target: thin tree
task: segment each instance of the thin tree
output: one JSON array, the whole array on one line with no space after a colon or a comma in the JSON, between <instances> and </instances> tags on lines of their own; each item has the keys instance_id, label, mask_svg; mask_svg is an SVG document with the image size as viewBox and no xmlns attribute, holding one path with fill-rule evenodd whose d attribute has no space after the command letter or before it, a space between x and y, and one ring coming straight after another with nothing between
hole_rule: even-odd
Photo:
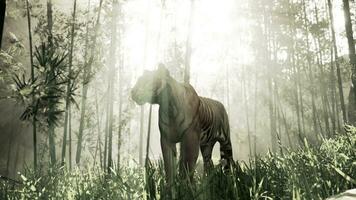
<instances>
[{"instance_id":1,"label":"thin tree","mask_svg":"<svg viewBox=\"0 0 356 200\"><path fill-rule=\"evenodd\" d=\"M117 33L117 24L118 6L118 2L117 0L113 0L112 3L112 10L111 17L112 15L111 28L111 39L109 57L109 72L108 83L109 93L108 97L109 109L107 112L109 112L109 116L108 121L108 162L107 171L110 172L110 167L111 169L113 165L112 154L112 149L113 129L113 125L114 117L113 113L114 107L114 92L116 68L116 61Z\"/></svg>"},{"instance_id":2,"label":"thin tree","mask_svg":"<svg viewBox=\"0 0 356 200\"><path fill-rule=\"evenodd\" d=\"M145 108L143 104L141 107L140 105L140 126L139 145L139 165L142 166L143 166L143 146L144 128L144 124ZM143 70L145 66L147 61L148 44L149 32L148 34L149 17L150 5L150 1L147 1L145 17L145 36L144 45L143 64Z\"/></svg>"},{"instance_id":3,"label":"thin tree","mask_svg":"<svg viewBox=\"0 0 356 200\"><path fill-rule=\"evenodd\" d=\"M52 0L47 0L47 21L48 41L49 45L53 45L53 35L52 31L53 27L53 13L52 4Z\"/></svg>"},{"instance_id":4,"label":"thin tree","mask_svg":"<svg viewBox=\"0 0 356 200\"><path fill-rule=\"evenodd\" d=\"M276 112L279 112L282 119L281 119L283 124L284 124L285 131L287 135L288 143L290 148L293 148L293 145L291 139L289 128L289 126L287 122L285 114L282 107L281 101L279 95L277 88L276 91L276 100L278 107L278 111Z\"/></svg>"},{"instance_id":5,"label":"thin tree","mask_svg":"<svg viewBox=\"0 0 356 200\"><path fill-rule=\"evenodd\" d=\"M349 0L343 0L343 6L345 21L345 26L346 34L348 42L349 56L351 67L351 85L349 95L349 100L348 117L349 123L355 125L356 121L356 93L355 89L356 85L356 60L355 45L353 35L352 24L351 20L350 11Z\"/></svg>"},{"instance_id":6,"label":"thin tree","mask_svg":"<svg viewBox=\"0 0 356 200\"><path fill-rule=\"evenodd\" d=\"M64 130L63 135L62 154L61 161L62 165L64 165L65 156L66 152L67 139L68 125L69 113L70 101L71 91L72 81L71 83L72 75L72 71L73 51L74 43L75 31L75 27L76 9L77 5L76 7L77 0L74 0L73 9L72 20L70 36L71 37L70 44L69 60L67 86L65 108Z\"/></svg>"},{"instance_id":7,"label":"thin tree","mask_svg":"<svg viewBox=\"0 0 356 200\"><path fill-rule=\"evenodd\" d=\"M10 168L11 152L13 151L11 151L13 147L14 135L13 133L9 138L8 149L7 159L6 168L6 175L9 176L10 174Z\"/></svg>"},{"instance_id":8,"label":"thin tree","mask_svg":"<svg viewBox=\"0 0 356 200\"><path fill-rule=\"evenodd\" d=\"M255 74L254 91L254 132L253 136L254 152L254 157L257 158L256 154L257 152L257 120L258 120L257 115L257 107L258 101L257 103L258 97L257 98L258 94L258 67L259 66L255 65L254 74Z\"/></svg>"},{"instance_id":9,"label":"thin tree","mask_svg":"<svg viewBox=\"0 0 356 200\"><path fill-rule=\"evenodd\" d=\"M0 35L1 33L0 38L0 48L1 50L2 39L3 33L3 29L5 20L6 6L6 0L0 0Z\"/></svg>"},{"instance_id":10,"label":"thin tree","mask_svg":"<svg viewBox=\"0 0 356 200\"><path fill-rule=\"evenodd\" d=\"M231 114L230 107L230 78L229 69L229 65L226 65L226 84L225 82L226 86L226 98L227 110L228 114Z\"/></svg>"},{"instance_id":11,"label":"thin tree","mask_svg":"<svg viewBox=\"0 0 356 200\"><path fill-rule=\"evenodd\" d=\"M100 19L103 1L104 0L100 0L99 5L97 19L94 29L93 41L92 44L89 59L86 59L84 65L84 71L83 76L84 78L82 88L81 109L80 118L80 122L78 136L78 141L76 155L76 164L78 165L80 162L82 149L83 137L83 132L85 124L85 119L84 121L85 116L87 99L87 94L89 86L89 80L91 76L91 71L92 65L94 61L96 45L97 41L98 31L100 23Z\"/></svg>"},{"instance_id":12,"label":"thin tree","mask_svg":"<svg viewBox=\"0 0 356 200\"><path fill-rule=\"evenodd\" d=\"M191 44L192 36L193 20L194 10L195 0L191 0L191 5L189 18L188 31L186 42L185 62L184 83L188 84L190 81L190 66L192 50Z\"/></svg>"},{"instance_id":13,"label":"thin tree","mask_svg":"<svg viewBox=\"0 0 356 200\"><path fill-rule=\"evenodd\" d=\"M97 133L98 137L96 146L94 156L94 161L93 166L97 165L96 164L96 159L98 151L99 151L99 160L100 166L102 166L101 151L101 119L99 109L98 97L97 93L97 89L95 89L95 105L96 119Z\"/></svg>"},{"instance_id":14,"label":"thin tree","mask_svg":"<svg viewBox=\"0 0 356 200\"><path fill-rule=\"evenodd\" d=\"M298 58L298 53L296 47L297 47L295 35L296 33L296 25L295 20L290 20L289 24L289 33L291 36L291 43L292 43L289 48L290 56L290 62L292 69L294 79L295 89L294 94L295 92L295 96L296 102L295 101L296 108L297 118L298 136L301 144L302 142L303 144L305 130L304 125L304 120L303 101L301 89L300 72L300 61ZM288 12L288 17L291 19L295 19L297 15L293 13L295 12ZM289 11L293 10L293 6L292 2L287 1L289 2Z\"/></svg>"},{"instance_id":15,"label":"thin tree","mask_svg":"<svg viewBox=\"0 0 356 200\"><path fill-rule=\"evenodd\" d=\"M20 144L16 144L16 148L15 153L16 151L15 155L13 168L16 169L13 171L17 171L17 167L19 166L19 159L20 161L19 157L20 151L20 146L21 148Z\"/></svg>"},{"instance_id":16,"label":"thin tree","mask_svg":"<svg viewBox=\"0 0 356 200\"><path fill-rule=\"evenodd\" d=\"M308 21L305 2L304 0L302 1L303 13L303 22L304 31L306 39L306 47L307 53L306 57L307 61L308 74L307 76L309 80L309 85L311 97L312 111L313 130L315 134L318 132L317 119L316 107L315 98L314 76L313 70L312 68L312 64L310 52L310 46L309 31L309 27L310 25Z\"/></svg>"},{"instance_id":17,"label":"thin tree","mask_svg":"<svg viewBox=\"0 0 356 200\"><path fill-rule=\"evenodd\" d=\"M297 81L298 85L297 89L299 94L300 110L301 115L302 129L303 134L305 135L305 130L306 132L305 125L305 120L304 107L303 90L302 91L303 85L301 79L301 70L302 72L301 65L302 63L300 58L298 56L298 62L296 66L297 74Z\"/></svg>"},{"instance_id":18,"label":"thin tree","mask_svg":"<svg viewBox=\"0 0 356 200\"><path fill-rule=\"evenodd\" d=\"M85 36L84 53L84 60L87 61L89 49L89 26L91 1L89 0L88 0L87 9L87 13L86 18L87 16L86 23L86 32ZM71 126L71 111L69 111L69 165L71 170L72 160L72 138L71 133L72 135ZM84 79L87 74L87 72L84 69L83 80L83 86L85 81ZM69 106L69 110L71 110L71 106ZM85 68L85 65L84 66Z\"/></svg>"},{"instance_id":19,"label":"thin tree","mask_svg":"<svg viewBox=\"0 0 356 200\"><path fill-rule=\"evenodd\" d=\"M276 148L276 142L278 145L282 153L281 146L281 138L280 134L281 124L279 118L278 106L279 106L277 102L278 86L278 77L272 76L270 69L269 74L273 84L272 89L269 94L272 101L272 111L274 131L275 131L274 148ZM273 36L270 32L271 38L270 45L272 60L273 66L277 65L278 61L277 56L277 42L276 37L274 32Z\"/></svg>"},{"instance_id":20,"label":"thin tree","mask_svg":"<svg viewBox=\"0 0 356 200\"><path fill-rule=\"evenodd\" d=\"M336 86L335 73L335 69L333 56L334 54L333 48L331 45L330 50L330 72L329 76L331 81L331 109L332 115L331 113L332 130L334 134L335 132L337 127L337 121L336 121L338 114L337 116L336 109L337 105L335 104L337 103L336 98Z\"/></svg>"},{"instance_id":21,"label":"thin tree","mask_svg":"<svg viewBox=\"0 0 356 200\"><path fill-rule=\"evenodd\" d=\"M121 74L122 72L122 62L119 63L121 63L119 67L119 107L118 122L119 120L118 134L117 149L118 147L117 164L118 168L120 167L121 153L120 155L121 145L121 139L122 131L124 124L122 114L123 101L123 97L122 92L123 94L123 88L122 83L123 83ZM123 59L121 56L121 60Z\"/></svg>"},{"instance_id":22,"label":"thin tree","mask_svg":"<svg viewBox=\"0 0 356 200\"><path fill-rule=\"evenodd\" d=\"M290 51L291 51L290 61L292 68L292 72L294 75L294 84L296 85L296 89L294 91L295 97L296 103L295 101L296 109L297 118L298 136L301 144L302 143L303 143L304 138L302 133L301 126L301 118L300 109L301 111L299 100L298 85L296 63L294 44L294 40L293 42L293 46L292 46Z\"/></svg>"},{"instance_id":23,"label":"thin tree","mask_svg":"<svg viewBox=\"0 0 356 200\"><path fill-rule=\"evenodd\" d=\"M338 125L338 119L337 121L339 115L337 112L337 104L338 102L336 96L336 86L337 88L336 81L335 71L334 54L334 49L332 43L332 34L330 21L330 17L328 6L329 8L327 1L325 1L325 5L326 13L325 11L326 16L326 20L329 25L329 30L327 33L327 35L330 40L329 46L328 47L330 55L330 59L329 66L330 66L329 77L331 86L330 89L330 103L331 109L330 118L332 125L332 133L335 133Z\"/></svg>"},{"instance_id":24,"label":"thin tree","mask_svg":"<svg viewBox=\"0 0 356 200\"><path fill-rule=\"evenodd\" d=\"M28 28L29 46L30 59L31 71L31 79L33 83L35 80L34 70L32 45L32 41L31 24L31 17L29 4L28 0L26 0L27 19L28 24ZM34 168L36 171L37 167L37 140L36 121L36 107L34 110L32 121L33 140L33 156ZM32 99L32 103L35 104L35 97L33 93ZM36 106L34 105L33 105L34 107Z\"/></svg>"},{"instance_id":25,"label":"thin tree","mask_svg":"<svg viewBox=\"0 0 356 200\"><path fill-rule=\"evenodd\" d=\"M274 112L273 91L273 80L271 70L269 70L269 66L270 68L271 66L266 65L265 70L268 92L268 106L269 110L270 128L271 143L272 149L275 152L277 148L276 125ZM265 51L263 53L264 59L269 62L267 63L272 63L271 60L270 56L271 52L271 46L270 48L272 37L272 36L270 28L270 17L266 12L264 7L263 16L264 14L264 19L263 23L264 27L265 27L263 32L265 40L264 47Z\"/></svg>"},{"instance_id":26,"label":"thin tree","mask_svg":"<svg viewBox=\"0 0 356 200\"><path fill-rule=\"evenodd\" d=\"M122 113L123 101L123 78L122 73L123 75L124 59L124 51L121 40L123 33L123 28L121 27L119 27L119 43L120 41L119 50L119 66L118 70L119 88L119 109L118 120L119 124L118 131L118 139L117 143L118 147L117 164L118 168L120 168L120 164L121 156L120 152L121 146L121 140L122 130L124 125ZM121 15L121 7L119 7L119 17L124 17Z\"/></svg>"},{"instance_id":27,"label":"thin tree","mask_svg":"<svg viewBox=\"0 0 356 200\"><path fill-rule=\"evenodd\" d=\"M148 169L149 154L150 142L151 129L152 113L152 104L150 104L149 110L148 123L147 132L146 151L145 161L146 173ZM156 60L158 60L159 56L161 34L162 26L163 14L165 7L165 0L161 0L160 19L159 26L159 30L157 35L156 46Z\"/></svg>"},{"instance_id":28,"label":"thin tree","mask_svg":"<svg viewBox=\"0 0 356 200\"><path fill-rule=\"evenodd\" d=\"M338 60L338 49L336 43L336 39L334 27L334 18L332 9L332 5L331 0L327 0L329 13L330 25L332 40L333 46L333 50L334 60L336 68L337 75L338 91L339 89L340 103L342 112L343 122L346 123L347 123L347 115L345 105L343 89L343 85L342 80L340 66Z\"/></svg>"},{"instance_id":29,"label":"thin tree","mask_svg":"<svg viewBox=\"0 0 356 200\"><path fill-rule=\"evenodd\" d=\"M140 106L140 127L139 144L139 165L142 166L143 166L143 144L144 128L144 106L142 106L144 105Z\"/></svg>"},{"instance_id":30,"label":"thin tree","mask_svg":"<svg viewBox=\"0 0 356 200\"><path fill-rule=\"evenodd\" d=\"M108 88L106 92L106 97L105 116L106 120L105 122L104 139L104 154L103 163L104 171L107 167L108 147L108 131L109 123L108 125L109 113L109 107L110 103L109 102L109 97L108 99L110 89Z\"/></svg>"},{"instance_id":31,"label":"thin tree","mask_svg":"<svg viewBox=\"0 0 356 200\"><path fill-rule=\"evenodd\" d=\"M49 107L48 116L49 120L48 121L49 147L51 164L54 165L56 162L56 157L55 136L55 124L51 118L52 115L55 111L55 102L51 99L49 99L48 106ZM48 41L48 48L53 49L54 49L53 42L53 36L52 32L53 26L53 17L52 2L53 1L49 0L47 2L47 21ZM55 79L55 74L54 67L50 65L50 78L54 80L50 82L49 89L49 93L50 95L54 93L54 85L56 84Z\"/></svg>"},{"instance_id":32,"label":"thin tree","mask_svg":"<svg viewBox=\"0 0 356 200\"><path fill-rule=\"evenodd\" d=\"M326 77L324 69L323 58L324 57L323 52L320 35L317 33L314 38L314 42L317 49L317 57L316 55L317 61L317 65L319 69L321 86L320 85L323 114L325 126L326 133L330 136L331 134L329 122L329 100L328 100L326 84L325 77ZM319 14L316 3L314 5L314 14L316 22L316 24L320 24L319 18Z\"/></svg>"},{"instance_id":33,"label":"thin tree","mask_svg":"<svg viewBox=\"0 0 356 200\"><path fill-rule=\"evenodd\" d=\"M68 150L69 155L68 160L69 164L69 168L71 171L72 167L72 114L71 110L72 108L73 107L69 106L69 110L68 111L69 115L68 124L68 138L69 142L68 146L69 146Z\"/></svg>"},{"instance_id":34,"label":"thin tree","mask_svg":"<svg viewBox=\"0 0 356 200\"><path fill-rule=\"evenodd\" d=\"M244 102L245 112L246 122L248 138L249 150L249 157L253 156L252 151L252 146L251 133L250 128L249 113L249 109L247 96L246 79L246 70L244 65L242 65L242 74L243 78L242 79L242 86Z\"/></svg>"}]
</instances>

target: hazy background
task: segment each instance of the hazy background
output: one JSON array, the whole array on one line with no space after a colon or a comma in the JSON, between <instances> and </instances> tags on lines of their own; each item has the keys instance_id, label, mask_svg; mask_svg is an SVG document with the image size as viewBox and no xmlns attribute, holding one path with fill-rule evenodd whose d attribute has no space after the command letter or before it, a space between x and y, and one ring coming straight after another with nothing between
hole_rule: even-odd
<instances>
[{"instance_id":1,"label":"hazy background","mask_svg":"<svg viewBox=\"0 0 356 200\"><path fill-rule=\"evenodd\" d=\"M249 8L254 1L238 0L195 0L192 34L191 83L199 95L208 97L221 101L227 109L229 115L234 154L234 159L243 160L249 160L249 150L246 111L249 111L249 123L251 136L256 138L256 153L264 153L270 148L269 113L266 94L267 86L262 74L255 76L254 71L264 71L266 66L259 62L255 52L259 47L255 45L265 36L254 33L254 29L257 22L253 17ZM130 119L122 134L122 145L120 151L122 162L131 165L136 165L138 158L140 115L140 107L130 102L129 91L144 69L153 70L159 62L165 63L171 71L172 75L181 81L184 64L185 44L188 32L188 25L190 9L190 0L175 1L165 1L165 6L162 10L162 2L154 0L131 0L121 2L123 17L118 23L123 26L123 33L120 37L120 46L124 61L122 65L123 81L124 110L130 113ZM32 156L32 134L30 125L19 120L23 108L11 100L0 100L0 174L4 174L12 177L27 164L31 166ZM96 140L95 107L95 101L104 106L99 110L100 124L105 120L104 115L104 109L107 71L108 49L110 42L110 9L104 9L99 35L100 41L97 47L102 59L102 66L95 66L96 75L91 82L88 97L88 125L84 137L85 142L84 146L86 164L91 162ZM12 33L24 45L23 54L17 58L23 65L25 69L29 70L27 27L24 6L22 1L8 1L8 11L5 26L5 48L11 45ZM334 1L335 27L340 56L347 53L347 42L344 36L344 25L341 1ZM157 117L157 106L153 111L150 153L151 158L158 159L161 155ZM286 132L295 132L295 115L287 100L284 104L286 116L290 122L290 129L281 133L282 144L287 146ZM73 5L71 0L52 0L55 12L71 15ZM76 142L75 135L78 131L79 121L79 113L77 109L73 115L74 148ZM314 3L321 9L325 9L325 1L308 1L311 5L308 11L311 19ZM56 139L58 146L57 154L60 155L60 150L62 129L59 125L56 129ZM78 0L78 10L84 12L87 8L88 0ZM278 54L281 66L287 61L287 53L282 50ZM118 90L115 90L114 111L114 116L118 116ZM96 14L92 12L98 5L99 0L91 0L91 15L95 20ZM45 146L47 138L45 131L40 135L40 142ZM214 162L219 160L218 145L215 145ZM148 107L146 104L145 131L147 133L147 119ZM117 143L117 130L114 130L114 147ZM44 152L39 159L48 160L48 156ZM79 17L81 21L85 21L84 13L80 13ZM344 89L347 95L348 84L345 79ZM280 85L294 85L288 80ZM118 155L118 149L113 147L113 154ZM38 5L45 5L45 1L37 1ZM37 19L32 18L35 28ZM75 48L80 53L81 45ZM245 81L247 89L244 89L243 76ZM35 36L35 42L40 42L39 38ZM255 95L255 87L258 91L258 96ZM79 57L75 62L81 63ZM103 1L108 4L112 1Z\"/></svg>"}]
</instances>

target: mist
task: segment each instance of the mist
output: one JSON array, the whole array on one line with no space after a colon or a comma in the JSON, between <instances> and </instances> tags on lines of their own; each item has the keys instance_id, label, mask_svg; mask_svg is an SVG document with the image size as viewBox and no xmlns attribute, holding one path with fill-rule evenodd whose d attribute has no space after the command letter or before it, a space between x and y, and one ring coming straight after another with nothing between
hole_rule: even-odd
<instances>
[{"instance_id":1,"label":"mist","mask_svg":"<svg viewBox=\"0 0 356 200\"><path fill-rule=\"evenodd\" d=\"M47 169L57 165L71 169L84 169L88 167L107 169L145 167L145 159L158 164L162 159L159 106L147 103L140 107L131 96L132 89L142 75L157 71L159 63L164 65L172 78L181 84L191 85L199 96L210 98L222 103L228 115L233 160L248 164L271 153L281 157L287 152L296 152L305 147L318 148L328 141L343 134L356 123L353 82L356 69L354 60L355 46L354 41L356 26L355 16L356 4L349 0L349 13L351 21L345 20L345 1L279 0L274 1L210 0L188 0L178 1L134 0L130 1L112 0L64 0L36 0L31 1L7 1L2 38L0 60L0 174L18 181L22 172L32 168ZM215 144L211 159L215 165L221 164L220 143ZM202 168L204 161L199 153L197 168ZM182 154L178 143L178 155ZM32 24L29 30L29 19Z\"/></svg>"}]
</instances>

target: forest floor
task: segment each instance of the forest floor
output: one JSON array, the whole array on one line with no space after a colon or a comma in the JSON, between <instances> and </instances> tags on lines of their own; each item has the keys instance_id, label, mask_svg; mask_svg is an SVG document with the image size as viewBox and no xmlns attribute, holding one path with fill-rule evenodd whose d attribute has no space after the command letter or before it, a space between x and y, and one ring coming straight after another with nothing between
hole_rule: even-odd
<instances>
[{"instance_id":1,"label":"forest floor","mask_svg":"<svg viewBox=\"0 0 356 200\"><path fill-rule=\"evenodd\" d=\"M118 170L112 170L109 175L99 168L94 168L69 171L62 167L47 170L39 175L29 169L21 175L22 183L16 183L0 180L0 199L124 199L172 199L167 197L168 193L173 195L173 199L277 199L323 199L352 188L356 188L356 128L350 128L346 133L336 136L332 139L325 140L319 147L311 147L306 143L297 150L292 150L281 148L278 154L267 153L267 155L258 157L248 163L240 163L241 171L236 167L227 175L217 165L208 177L199 172L195 173L195 183L190 183L181 179L177 179L170 193L166 188L162 162L156 163L148 163L147 168L129 168L123 167Z\"/></svg>"}]
</instances>

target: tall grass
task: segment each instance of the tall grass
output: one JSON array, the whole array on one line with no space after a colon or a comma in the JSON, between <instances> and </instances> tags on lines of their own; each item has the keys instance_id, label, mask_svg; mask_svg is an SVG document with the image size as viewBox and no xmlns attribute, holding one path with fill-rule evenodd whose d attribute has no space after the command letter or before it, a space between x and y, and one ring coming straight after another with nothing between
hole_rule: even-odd
<instances>
[{"instance_id":1,"label":"tall grass","mask_svg":"<svg viewBox=\"0 0 356 200\"><path fill-rule=\"evenodd\" d=\"M28 170L21 175L22 184L17 184L0 180L0 199L116 199L215 199L319 199L323 199L348 189L356 187L356 133L355 128L349 128L347 133L338 136L333 139L325 140L320 147L310 147L306 141L304 147L294 151L284 149L279 155L270 153L264 156L258 157L248 163L242 163L233 167L229 173L224 173L220 166L216 166L207 177L201 172L195 173L194 183L177 177L172 187L168 188L165 182L163 162L147 162L147 168L126 168L114 169L108 174L98 168L89 168L70 172L65 168L59 167L46 170L40 175Z\"/></svg>"}]
</instances>

